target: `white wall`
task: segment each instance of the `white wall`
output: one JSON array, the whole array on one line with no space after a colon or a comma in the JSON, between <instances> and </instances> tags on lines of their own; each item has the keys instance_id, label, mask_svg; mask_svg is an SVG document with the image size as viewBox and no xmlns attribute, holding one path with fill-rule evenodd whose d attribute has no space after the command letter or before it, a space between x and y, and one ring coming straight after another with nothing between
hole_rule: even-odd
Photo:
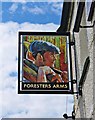
<instances>
[{"instance_id":1,"label":"white wall","mask_svg":"<svg viewBox=\"0 0 95 120\"><path fill-rule=\"evenodd\" d=\"M95 87L95 27L93 31L93 28L80 28L80 29L79 33L75 33L75 41L76 49L76 53L77 61L76 59L77 67L77 79L78 83L82 74L83 67L85 62L85 60L89 55L90 59L90 65L86 78L85 82L82 89L82 96L78 96L78 99L75 99L75 110L76 118L91 118L91 117L95 119L95 101L94 103L95 99L95 95L94 97L95 91L94 93ZM90 23L87 23L86 18L86 10L85 8L83 15L81 25L83 26L90 25ZM94 15L93 19L95 17Z\"/></svg>"}]
</instances>

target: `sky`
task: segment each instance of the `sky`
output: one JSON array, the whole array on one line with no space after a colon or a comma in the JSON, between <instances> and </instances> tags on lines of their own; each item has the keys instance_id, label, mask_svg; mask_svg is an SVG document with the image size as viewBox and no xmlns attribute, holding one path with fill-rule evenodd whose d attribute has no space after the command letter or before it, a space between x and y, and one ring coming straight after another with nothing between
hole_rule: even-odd
<instances>
[{"instance_id":1,"label":"sky","mask_svg":"<svg viewBox=\"0 0 95 120\"><path fill-rule=\"evenodd\" d=\"M62 115L67 112L70 115L73 109L73 96L71 95L60 95L56 94L52 95L48 94L49 95L35 95L29 94L25 95L24 93L23 95L16 93L18 92L17 87L18 89L18 32L19 30L32 31L52 31L52 32L57 30L60 24L62 8L62 0L59 1L61 2L39 2L40 0L36 2L30 2L26 0L1 0L0 5L0 13L1 17L0 24L0 46L1 44L0 51L0 100L0 109L0 118L62 118Z\"/></svg>"},{"instance_id":2,"label":"sky","mask_svg":"<svg viewBox=\"0 0 95 120\"><path fill-rule=\"evenodd\" d=\"M61 12L60 12L62 9L62 3L60 2L56 3L50 2L52 3L46 2L24 2L26 3L17 2L13 3L15 2L2 2L2 7L3 11L1 12L3 12L2 17L2 22L6 22L10 20L16 22L21 23L26 22L30 22L36 24L42 24L51 23L53 21L54 24L60 24L61 16Z\"/></svg>"}]
</instances>

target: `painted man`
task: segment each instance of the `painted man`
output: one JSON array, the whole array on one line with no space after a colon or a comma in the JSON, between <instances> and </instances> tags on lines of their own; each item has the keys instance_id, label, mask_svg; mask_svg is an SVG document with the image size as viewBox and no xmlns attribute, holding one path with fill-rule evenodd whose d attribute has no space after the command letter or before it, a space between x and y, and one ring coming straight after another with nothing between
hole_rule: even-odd
<instances>
[{"instance_id":1,"label":"painted man","mask_svg":"<svg viewBox=\"0 0 95 120\"><path fill-rule=\"evenodd\" d=\"M33 42L30 45L29 50L27 54L27 58L31 61L33 61L33 62L37 67L38 65L38 70L37 75L36 82L65 82L61 79L63 78L60 76L64 74L60 71L55 69L54 66L55 68L55 64L56 56L61 53L60 52L59 48L52 44L53 43L43 41L41 40L37 40ZM34 59L34 61L32 57L36 58Z\"/></svg>"}]
</instances>

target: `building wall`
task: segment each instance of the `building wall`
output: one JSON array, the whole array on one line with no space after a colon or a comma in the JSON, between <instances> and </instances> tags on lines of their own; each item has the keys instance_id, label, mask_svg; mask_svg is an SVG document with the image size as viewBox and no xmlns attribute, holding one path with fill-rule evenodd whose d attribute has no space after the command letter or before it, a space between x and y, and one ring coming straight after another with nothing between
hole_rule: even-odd
<instances>
[{"instance_id":1,"label":"building wall","mask_svg":"<svg viewBox=\"0 0 95 120\"><path fill-rule=\"evenodd\" d=\"M82 38L82 35L84 33L84 35L83 36L85 36L86 37L85 30L80 30L81 32L79 33L79 36L81 36L80 38L79 41L76 41L76 46L77 46L76 52L77 51L77 72L78 72L78 75L77 75L78 77L77 77L77 80L79 81L82 74L83 66L86 58L87 57L89 56L90 57L90 67L89 67L89 70L87 74L87 77L86 77L85 83L84 82L83 89L82 89L82 96L78 96L78 100L77 100L78 104L76 108L78 109L76 110L76 117L79 117L79 118L81 117L81 118L90 118L93 111L93 80L94 80L94 75L93 74L94 74L94 64L93 64L93 58L94 56L93 56L93 47L94 47L94 44L92 42L93 41L93 37L92 37L93 36L93 29L89 29L89 32L88 33L89 33L89 35L87 35L88 36L88 45L87 44L84 44L85 42L87 42L87 41L85 41L85 40L87 40L87 38L85 38L85 40L84 40L84 37ZM82 46L82 43L84 44L84 47ZM80 47L78 47L80 43ZM79 55L80 52L80 55ZM83 42L84 41L84 43ZM82 33L82 34L81 33Z\"/></svg>"},{"instance_id":2,"label":"building wall","mask_svg":"<svg viewBox=\"0 0 95 120\"><path fill-rule=\"evenodd\" d=\"M93 120L95 119L95 21L94 23L94 28L93 32L94 30L93 39L93 68L94 66L93 70L94 68L93 73L93 102L94 100L93 105L93 111L92 116ZM94 16L95 18L95 13Z\"/></svg>"},{"instance_id":3,"label":"building wall","mask_svg":"<svg viewBox=\"0 0 95 120\"><path fill-rule=\"evenodd\" d=\"M78 94L78 100L76 94L75 97L76 95L75 103L75 117L78 118L91 118L95 119L95 101L94 103L95 99L95 91L94 93L95 89L95 24L94 27L90 28L80 28L80 29L79 33L74 33L75 37L76 54L77 73L77 78L78 84L81 77L83 68L85 61L88 56L90 57L90 63L89 70L88 70L86 78L82 88L82 96L79 96ZM91 25L91 22L87 23L86 16L86 10L85 8L83 15L81 24L82 26ZM95 16L93 17L94 19L95 17Z\"/></svg>"}]
</instances>

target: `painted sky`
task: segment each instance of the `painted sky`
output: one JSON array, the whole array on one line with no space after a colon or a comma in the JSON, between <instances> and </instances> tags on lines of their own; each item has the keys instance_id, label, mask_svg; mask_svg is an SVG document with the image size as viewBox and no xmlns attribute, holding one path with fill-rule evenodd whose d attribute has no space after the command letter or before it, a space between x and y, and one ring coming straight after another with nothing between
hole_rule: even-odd
<instances>
[{"instance_id":1,"label":"painted sky","mask_svg":"<svg viewBox=\"0 0 95 120\"><path fill-rule=\"evenodd\" d=\"M0 3L0 14L2 18L0 24L0 46L1 44L0 51L0 98L1 96L0 104L0 108L2 108L0 112L0 118L4 117L7 118L35 118L62 118L62 115L66 112L69 114L71 114L73 107L73 96L69 95L19 95L17 94L18 80L18 36L17 34L19 30L38 31L55 31L58 29L60 22L61 17L62 3L56 2L50 2L48 3L44 2L42 3L38 2L34 2L30 3L25 0L22 2L16 2L16 0L10 0L13 2L4 1ZM66 106L66 100L67 102L67 109Z\"/></svg>"}]
</instances>

